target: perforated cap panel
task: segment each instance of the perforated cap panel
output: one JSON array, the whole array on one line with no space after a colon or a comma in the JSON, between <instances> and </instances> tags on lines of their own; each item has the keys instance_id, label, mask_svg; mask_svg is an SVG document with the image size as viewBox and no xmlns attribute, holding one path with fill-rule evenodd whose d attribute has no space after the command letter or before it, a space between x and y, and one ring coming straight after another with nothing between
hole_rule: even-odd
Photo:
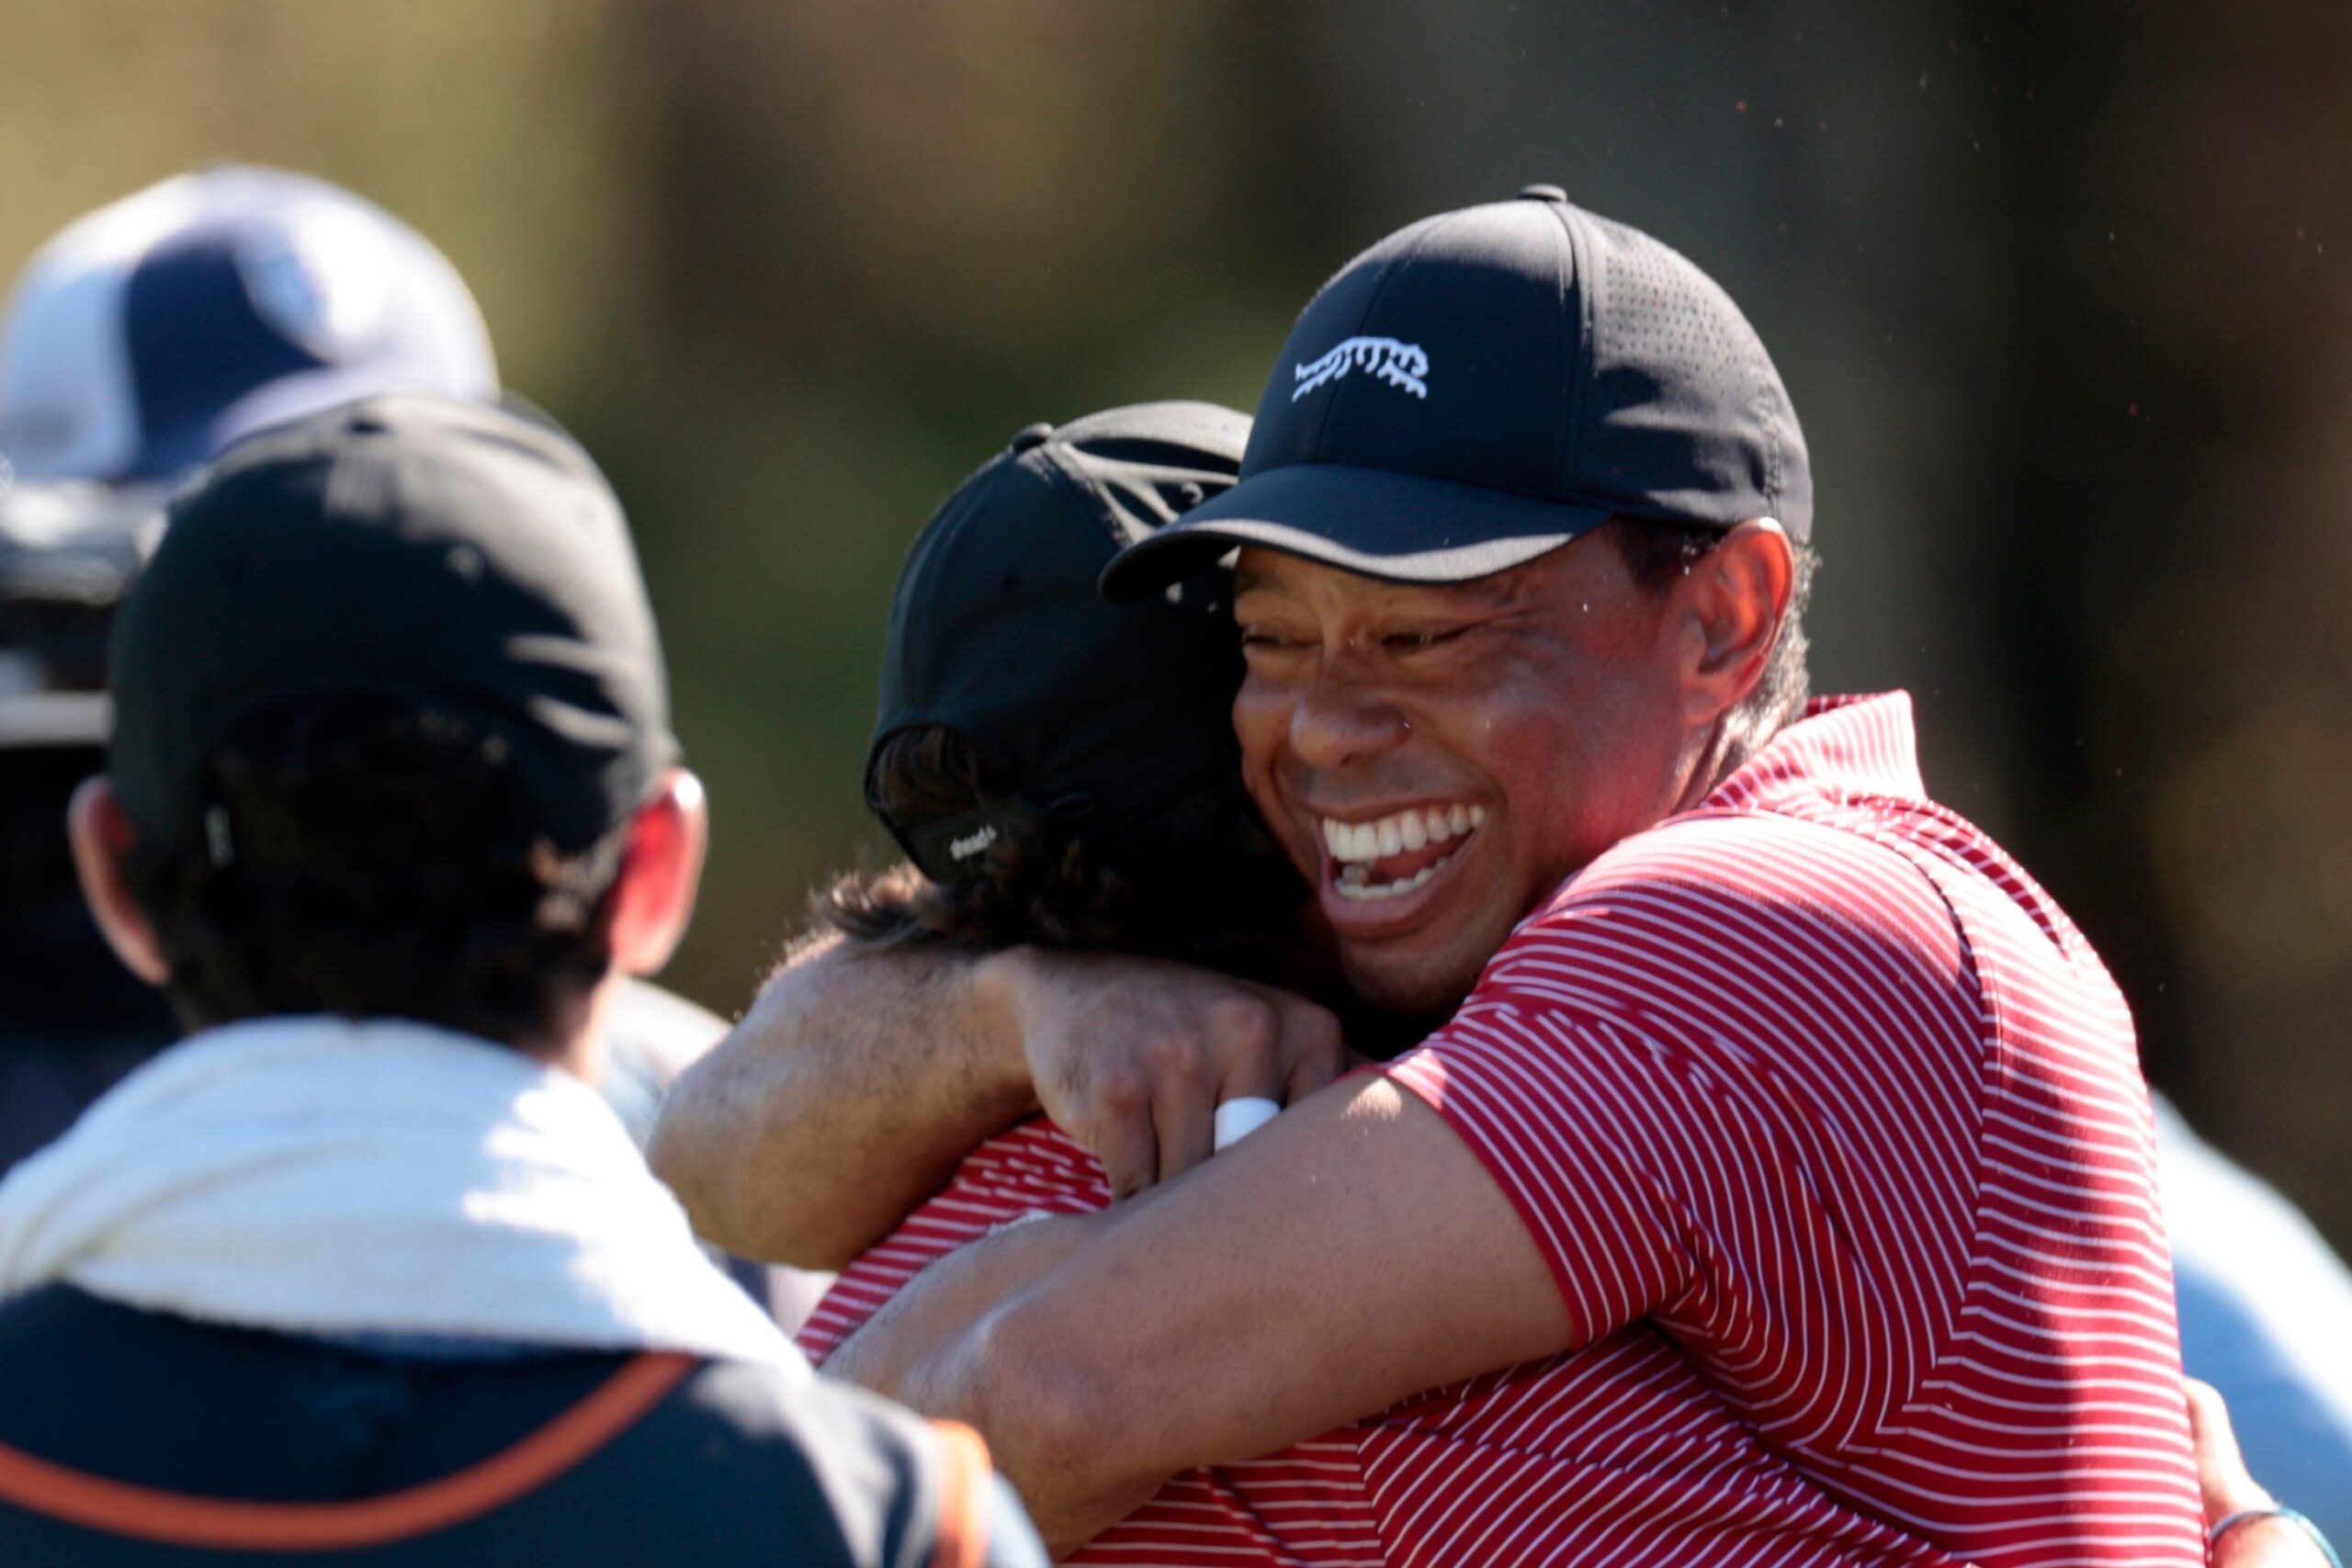
<instances>
[{"instance_id":1,"label":"perforated cap panel","mask_svg":"<svg viewBox=\"0 0 2352 1568\"><path fill-rule=\"evenodd\" d=\"M1718 525L1771 516L1799 539L1811 528L1811 485L1804 445L1787 394L1757 333L1727 295L1690 262L1642 231L1574 208L1555 187L1532 186L1518 198L1426 219L1374 245L1333 278L1302 313L1268 380L1238 486L1118 559L1104 578L1106 592L1140 593L1239 543L1288 550L1357 571L1405 581L1460 581L1539 554L1618 513Z\"/></svg>"}]
</instances>

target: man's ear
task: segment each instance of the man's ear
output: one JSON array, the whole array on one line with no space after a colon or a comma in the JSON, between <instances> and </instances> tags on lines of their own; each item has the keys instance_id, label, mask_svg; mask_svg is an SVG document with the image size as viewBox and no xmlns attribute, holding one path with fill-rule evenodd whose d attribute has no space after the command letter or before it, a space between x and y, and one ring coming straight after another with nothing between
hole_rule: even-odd
<instances>
[{"instance_id":1,"label":"man's ear","mask_svg":"<svg viewBox=\"0 0 2352 1568\"><path fill-rule=\"evenodd\" d=\"M1697 725L1706 725L1744 700L1760 680L1794 588L1794 559L1789 541L1777 522L1766 519L1739 523L1691 567L1684 592L1697 654L1686 687L1687 716Z\"/></svg>"},{"instance_id":2,"label":"man's ear","mask_svg":"<svg viewBox=\"0 0 2352 1568\"><path fill-rule=\"evenodd\" d=\"M83 781L70 800L67 816L68 836L77 876L87 908L112 951L135 976L151 986L163 987L170 970L149 918L130 894L124 870L135 843L134 831L108 777L100 773Z\"/></svg>"},{"instance_id":3,"label":"man's ear","mask_svg":"<svg viewBox=\"0 0 2352 1568\"><path fill-rule=\"evenodd\" d=\"M634 817L611 899L608 931L615 967L634 976L653 974L665 964L684 933L692 915L707 848L708 826L705 794L697 777L682 768L667 772L654 797Z\"/></svg>"}]
</instances>

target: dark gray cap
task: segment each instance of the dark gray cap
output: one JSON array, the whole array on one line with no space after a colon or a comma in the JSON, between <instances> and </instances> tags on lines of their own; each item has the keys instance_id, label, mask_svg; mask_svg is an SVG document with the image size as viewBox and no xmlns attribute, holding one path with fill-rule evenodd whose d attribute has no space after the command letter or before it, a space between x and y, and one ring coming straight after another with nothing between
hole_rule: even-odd
<instances>
[{"instance_id":1,"label":"dark gray cap","mask_svg":"<svg viewBox=\"0 0 2352 1568\"><path fill-rule=\"evenodd\" d=\"M676 752L656 628L621 509L603 477L577 445L551 426L495 408L416 395L356 402L259 434L232 447L169 508L164 536L120 611L110 652L117 712L107 769L139 834L160 841L190 842L208 803L198 797L205 758L241 722L298 700L345 696L391 700L462 720L510 748L548 836L562 848L584 847L645 801Z\"/></svg>"},{"instance_id":2,"label":"dark gray cap","mask_svg":"<svg viewBox=\"0 0 2352 1568\"><path fill-rule=\"evenodd\" d=\"M1529 186L1518 198L1441 215L1404 228L1357 257L1316 296L1292 333L1261 400L1238 485L1122 555L1103 575L1103 591L1116 599L1143 594L1245 543L1277 549L1387 581L1464 581L1534 559L1616 514L1721 527L1770 516L1798 541L1809 536L1813 497L1805 446L1788 396L1758 335L1727 295L1692 264L1650 236L1572 206L1556 186Z\"/></svg>"}]
</instances>

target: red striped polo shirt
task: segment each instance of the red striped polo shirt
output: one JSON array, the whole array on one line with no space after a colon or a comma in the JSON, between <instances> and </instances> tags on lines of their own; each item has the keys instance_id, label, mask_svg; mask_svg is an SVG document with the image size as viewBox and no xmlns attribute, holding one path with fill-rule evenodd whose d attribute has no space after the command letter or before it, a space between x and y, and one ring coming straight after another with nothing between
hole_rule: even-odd
<instances>
[{"instance_id":1,"label":"red striped polo shirt","mask_svg":"<svg viewBox=\"0 0 2352 1568\"><path fill-rule=\"evenodd\" d=\"M2203 1561L2163 1235L2154 1206L2150 1120L2125 1006L2087 945L2053 903L1979 830L1924 798L1905 698L1821 701L1698 807L1613 847L1519 928L1452 1023L1385 1071L1439 1111L1489 1168L1551 1266L1580 1348L1409 1400L1364 1423L1270 1459L1182 1477L1083 1559L1120 1563L2188 1564ZM1034 1124L991 1143L904 1231L849 1271L803 1342L820 1353L939 1252L1026 1213L1073 1212L1107 1201L1097 1168L1058 1135Z\"/></svg>"},{"instance_id":2,"label":"red striped polo shirt","mask_svg":"<svg viewBox=\"0 0 2352 1568\"><path fill-rule=\"evenodd\" d=\"M1185 1473L1169 1482L1151 1501L1065 1561L1134 1568L1377 1568L1386 1562L1364 1485L1359 1455L1360 1433L1351 1428L1261 1460ZM927 1265L964 1244L1027 1217L1090 1213L1109 1206L1112 1194L1095 1156L1040 1118L992 1138L967 1158L947 1185L890 1236L847 1268L797 1337L801 1347L818 1363Z\"/></svg>"}]
</instances>

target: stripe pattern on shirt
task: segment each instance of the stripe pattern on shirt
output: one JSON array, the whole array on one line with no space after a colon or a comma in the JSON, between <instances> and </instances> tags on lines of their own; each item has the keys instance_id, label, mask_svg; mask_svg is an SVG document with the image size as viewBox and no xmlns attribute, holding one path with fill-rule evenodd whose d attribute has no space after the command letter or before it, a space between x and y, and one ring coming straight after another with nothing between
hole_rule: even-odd
<instances>
[{"instance_id":1,"label":"stripe pattern on shirt","mask_svg":"<svg viewBox=\"0 0 2352 1568\"><path fill-rule=\"evenodd\" d=\"M1976 829L1924 801L1904 698L1820 703L1693 813L1626 842L1572 882L1499 953L1456 1022L1388 1071L1443 1113L1495 1173L1550 1260L1584 1347L1419 1396L1357 1426L1264 1460L1184 1475L1075 1561L1179 1568L1245 1563L1709 1565L2190 1564L2202 1562L2161 1232L2154 1218L2147 1119L2126 1012L2087 947L2050 901ZM819 1360L937 1257L1027 1215L1089 1213L1111 1201L1096 1161L1042 1121L991 1139L899 1231L845 1271L800 1338Z\"/></svg>"},{"instance_id":2,"label":"stripe pattern on shirt","mask_svg":"<svg viewBox=\"0 0 2352 1568\"><path fill-rule=\"evenodd\" d=\"M1266 1458L1184 1473L1171 1480L1148 1503L1066 1561L1120 1568L1383 1568L1386 1561L1376 1534L1358 1453L1361 1433L1350 1428ZM1089 1213L1109 1206L1112 1195L1100 1165L1090 1153L1041 1118L1000 1134L967 1157L944 1190L910 1217L899 1230L846 1269L798 1336L800 1347L819 1363L922 1269L956 1247L1033 1217Z\"/></svg>"},{"instance_id":3,"label":"stripe pattern on shirt","mask_svg":"<svg viewBox=\"0 0 2352 1568\"><path fill-rule=\"evenodd\" d=\"M1490 1168L1549 1264L1584 1352L1627 1360L1584 1398L1609 1401L1606 1427L1589 1405L1518 1440L1462 1491L1497 1516L1482 1527L1543 1536L1529 1562L2192 1563L2202 1560L2163 1232L2154 1200L2151 1125L2127 1009L2091 951L2051 899L1976 829L1925 799L1912 757L1907 701L1900 695L1818 705L1700 807L1610 850L1513 934L1455 1020L1387 1071L1442 1113Z\"/></svg>"}]
</instances>

